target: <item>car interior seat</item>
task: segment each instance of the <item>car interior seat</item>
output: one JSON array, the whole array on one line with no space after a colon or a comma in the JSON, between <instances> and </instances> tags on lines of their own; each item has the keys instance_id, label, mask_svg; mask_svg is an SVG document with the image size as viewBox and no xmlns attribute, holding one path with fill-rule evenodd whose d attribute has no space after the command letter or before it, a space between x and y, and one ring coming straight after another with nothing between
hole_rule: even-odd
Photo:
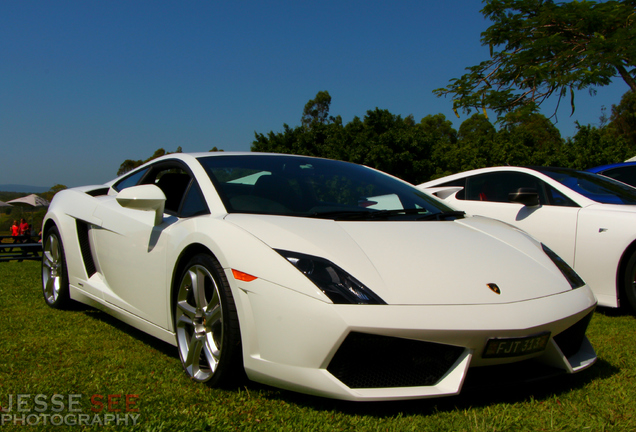
<instances>
[{"instance_id":1,"label":"car interior seat","mask_svg":"<svg viewBox=\"0 0 636 432\"><path fill-rule=\"evenodd\" d=\"M179 209L179 206L190 182L190 175L183 173L164 173L156 184L164 193L166 197L165 209L176 213Z\"/></svg>"}]
</instances>

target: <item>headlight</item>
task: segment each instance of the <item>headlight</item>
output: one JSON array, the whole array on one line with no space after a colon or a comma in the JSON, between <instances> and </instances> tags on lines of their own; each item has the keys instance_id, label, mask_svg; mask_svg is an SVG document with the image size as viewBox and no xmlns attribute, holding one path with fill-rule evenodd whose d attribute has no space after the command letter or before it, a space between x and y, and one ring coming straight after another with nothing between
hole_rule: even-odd
<instances>
[{"instance_id":1,"label":"headlight","mask_svg":"<svg viewBox=\"0 0 636 432\"><path fill-rule=\"evenodd\" d=\"M308 255L282 250L276 250L306 276L335 304L386 304L384 301L363 284L345 271L326 259Z\"/></svg>"},{"instance_id":2,"label":"headlight","mask_svg":"<svg viewBox=\"0 0 636 432\"><path fill-rule=\"evenodd\" d=\"M560 257L554 252L542 243L541 245L544 251L562 273L573 289L581 287L585 285L585 283L575 271Z\"/></svg>"}]
</instances>

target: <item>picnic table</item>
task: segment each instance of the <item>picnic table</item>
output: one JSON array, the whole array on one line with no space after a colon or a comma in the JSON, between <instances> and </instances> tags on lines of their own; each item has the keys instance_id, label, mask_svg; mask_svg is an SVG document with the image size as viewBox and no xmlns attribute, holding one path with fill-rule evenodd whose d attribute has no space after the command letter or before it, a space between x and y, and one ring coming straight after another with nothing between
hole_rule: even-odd
<instances>
[{"instance_id":1,"label":"picnic table","mask_svg":"<svg viewBox=\"0 0 636 432\"><path fill-rule=\"evenodd\" d=\"M41 260L42 248L42 243L39 242L38 239L27 235L21 236L0 236L0 262L3 262L15 260L21 261L26 260Z\"/></svg>"}]
</instances>

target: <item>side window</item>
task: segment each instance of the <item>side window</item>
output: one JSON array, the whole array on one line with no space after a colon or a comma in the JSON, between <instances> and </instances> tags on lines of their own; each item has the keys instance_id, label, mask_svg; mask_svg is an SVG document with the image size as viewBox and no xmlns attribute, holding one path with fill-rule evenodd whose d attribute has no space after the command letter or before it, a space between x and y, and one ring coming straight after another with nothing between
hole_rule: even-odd
<instances>
[{"instance_id":1,"label":"side window","mask_svg":"<svg viewBox=\"0 0 636 432\"><path fill-rule=\"evenodd\" d=\"M191 180L189 173L179 166L169 165L161 165L143 179L143 184L154 184L160 188L166 196L165 211L171 214L177 214L180 206Z\"/></svg>"},{"instance_id":2,"label":"side window","mask_svg":"<svg viewBox=\"0 0 636 432\"><path fill-rule=\"evenodd\" d=\"M509 202L509 194L515 192L520 188L530 188L534 189L538 192L541 205L547 203L544 188L544 183L540 180L528 174L516 172L495 172L475 176L467 179L466 196L466 200L498 202Z\"/></svg>"},{"instance_id":3,"label":"side window","mask_svg":"<svg viewBox=\"0 0 636 432\"><path fill-rule=\"evenodd\" d=\"M187 218L210 213L202 193L196 181L193 181L186 195L181 208L180 217Z\"/></svg>"},{"instance_id":4,"label":"side window","mask_svg":"<svg viewBox=\"0 0 636 432\"><path fill-rule=\"evenodd\" d=\"M636 166L631 166L619 167L607 170L602 173L604 175L610 177L627 184L632 185L636 185Z\"/></svg>"},{"instance_id":5,"label":"side window","mask_svg":"<svg viewBox=\"0 0 636 432\"><path fill-rule=\"evenodd\" d=\"M549 185L545 184L546 189L546 193L548 197L548 205L560 206L575 207L580 207L576 203Z\"/></svg>"},{"instance_id":6,"label":"side window","mask_svg":"<svg viewBox=\"0 0 636 432\"><path fill-rule=\"evenodd\" d=\"M121 180L114 185L113 184L113 189L119 192L124 189L137 185L138 183L148 170L147 168L142 170L138 171Z\"/></svg>"}]
</instances>

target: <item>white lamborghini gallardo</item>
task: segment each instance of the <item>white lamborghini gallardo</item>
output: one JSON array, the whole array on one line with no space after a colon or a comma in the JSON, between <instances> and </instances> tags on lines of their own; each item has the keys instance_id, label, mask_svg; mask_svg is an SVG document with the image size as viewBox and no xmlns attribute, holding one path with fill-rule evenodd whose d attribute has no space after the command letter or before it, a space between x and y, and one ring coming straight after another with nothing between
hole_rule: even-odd
<instances>
[{"instance_id":1,"label":"white lamborghini gallardo","mask_svg":"<svg viewBox=\"0 0 636 432\"><path fill-rule=\"evenodd\" d=\"M403 181L364 166L324 159L285 155L221 152L194 154L173 154L156 159L109 183L65 190L56 194L43 223L42 281L45 300L51 307L62 308L73 300L97 307L135 327L177 346L185 372L194 380L221 386L244 372L252 380L300 392L349 400L384 400L456 395L471 375L513 368L518 379L530 378L531 373L577 372L593 364L597 356L584 334L597 302L589 288L563 260L542 244L510 226L484 217L469 217Z\"/></svg>"}]
</instances>

